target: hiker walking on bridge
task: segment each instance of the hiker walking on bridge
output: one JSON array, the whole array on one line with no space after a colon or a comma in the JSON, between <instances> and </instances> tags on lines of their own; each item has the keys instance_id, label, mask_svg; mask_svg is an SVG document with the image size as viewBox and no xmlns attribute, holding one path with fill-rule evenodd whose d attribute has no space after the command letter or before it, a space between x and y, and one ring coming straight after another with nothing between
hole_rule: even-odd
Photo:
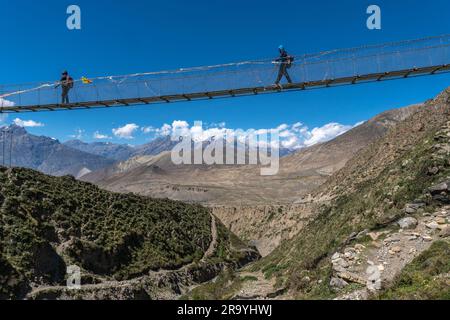
<instances>
[{"instance_id":1,"label":"hiker walking on bridge","mask_svg":"<svg viewBox=\"0 0 450 320\"><path fill-rule=\"evenodd\" d=\"M284 46L280 45L279 48L280 56L279 58L275 60L275 62L280 64L278 76L275 83L276 86L280 86L280 81L284 75L287 80L290 85L292 81L287 71L292 65L293 61L294 61L294 57L290 56L285 49Z\"/></svg>"},{"instance_id":2,"label":"hiker walking on bridge","mask_svg":"<svg viewBox=\"0 0 450 320\"><path fill-rule=\"evenodd\" d=\"M72 77L70 77L67 71L64 71L58 85L55 86L55 88L61 86L62 90L62 95L61 93L62 100L62 104L69 104L69 91L73 88L74 84Z\"/></svg>"}]
</instances>

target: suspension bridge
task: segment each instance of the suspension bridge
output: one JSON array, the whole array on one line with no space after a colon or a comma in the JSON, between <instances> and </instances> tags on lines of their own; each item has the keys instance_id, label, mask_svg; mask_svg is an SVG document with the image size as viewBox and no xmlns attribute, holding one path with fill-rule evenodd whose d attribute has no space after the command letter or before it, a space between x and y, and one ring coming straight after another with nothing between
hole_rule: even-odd
<instances>
[{"instance_id":1,"label":"suspension bridge","mask_svg":"<svg viewBox=\"0 0 450 320\"><path fill-rule=\"evenodd\" d=\"M0 113L11 113L87 109L199 100L293 91L363 83L438 74L450 71L450 34L434 37L346 49L341 49L296 56L293 65L287 70L294 83L274 85L280 65L271 59L249 61L166 71L142 73L120 76L111 76L74 80L74 86L69 93L70 103L61 104L61 89L56 87L58 82L35 83L20 85L8 85L0 86Z\"/></svg>"}]
</instances>

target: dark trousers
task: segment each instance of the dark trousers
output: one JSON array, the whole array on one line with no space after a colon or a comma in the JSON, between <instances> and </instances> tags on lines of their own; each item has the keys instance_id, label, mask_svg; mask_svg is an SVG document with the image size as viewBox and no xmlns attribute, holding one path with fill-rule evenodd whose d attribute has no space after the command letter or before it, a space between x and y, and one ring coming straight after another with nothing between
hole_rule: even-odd
<instances>
[{"instance_id":1,"label":"dark trousers","mask_svg":"<svg viewBox=\"0 0 450 320\"><path fill-rule=\"evenodd\" d=\"M291 85L292 81L287 71L287 64L285 63L281 63L277 79L275 83L278 84L279 84L283 76L285 76L288 82L289 83L290 83Z\"/></svg>"},{"instance_id":2,"label":"dark trousers","mask_svg":"<svg viewBox=\"0 0 450 320\"><path fill-rule=\"evenodd\" d=\"M62 91L62 104L67 104L71 103L69 101L69 93L70 89L68 88L64 88L63 86Z\"/></svg>"}]
</instances>

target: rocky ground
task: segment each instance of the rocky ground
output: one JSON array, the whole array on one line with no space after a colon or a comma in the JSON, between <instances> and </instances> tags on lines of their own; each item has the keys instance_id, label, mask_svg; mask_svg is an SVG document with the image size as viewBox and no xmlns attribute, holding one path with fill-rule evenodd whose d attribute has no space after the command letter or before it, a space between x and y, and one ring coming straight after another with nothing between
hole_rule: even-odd
<instances>
[{"instance_id":1,"label":"rocky ground","mask_svg":"<svg viewBox=\"0 0 450 320\"><path fill-rule=\"evenodd\" d=\"M400 219L387 229L374 232L369 232L359 235L370 241L349 246L331 256L331 262L333 266L333 277L330 284L337 291L343 291L351 284L359 284L363 288L339 295L338 299L366 299L372 294L389 286L402 269L421 253L430 247L433 241L450 237L450 206L445 206L432 213L419 209L410 216ZM412 211L413 206L409 206L405 210Z\"/></svg>"},{"instance_id":2,"label":"rocky ground","mask_svg":"<svg viewBox=\"0 0 450 320\"><path fill-rule=\"evenodd\" d=\"M408 264L416 257L429 248L433 242L444 239L450 239L450 206L444 206L432 212L425 211L420 204L410 204L405 209L409 214L405 217L380 230L374 231L365 230L356 235L352 235L353 240L351 245L344 246L340 251L336 252L329 258L329 262L332 266L333 274L330 281L330 285L336 293L338 300L360 300L369 299L389 286L404 268ZM277 285L275 278L267 278L261 271L253 272L247 268L237 273L237 277L242 279L251 278L251 281L244 281L238 291L232 295L232 299L242 300L255 299L293 299L292 293L284 288ZM310 281L309 277L305 276L305 281ZM446 274L448 278L450 282L450 275Z\"/></svg>"},{"instance_id":3,"label":"rocky ground","mask_svg":"<svg viewBox=\"0 0 450 320\"><path fill-rule=\"evenodd\" d=\"M271 299L277 297L281 292L274 289L276 285L275 279L266 279L263 273L255 273L243 272L239 275L242 277L253 277L252 281L245 282L240 290L232 299L239 300L266 299Z\"/></svg>"}]
</instances>

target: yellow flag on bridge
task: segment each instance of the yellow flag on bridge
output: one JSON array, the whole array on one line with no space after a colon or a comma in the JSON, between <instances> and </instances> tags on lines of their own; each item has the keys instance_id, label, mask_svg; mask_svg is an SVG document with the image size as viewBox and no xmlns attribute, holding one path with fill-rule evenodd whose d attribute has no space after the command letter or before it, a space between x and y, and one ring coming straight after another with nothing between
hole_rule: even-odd
<instances>
[{"instance_id":1,"label":"yellow flag on bridge","mask_svg":"<svg viewBox=\"0 0 450 320\"><path fill-rule=\"evenodd\" d=\"M89 84L93 83L93 81L85 77L82 77L81 79L83 84Z\"/></svg>"}]
</instances>

